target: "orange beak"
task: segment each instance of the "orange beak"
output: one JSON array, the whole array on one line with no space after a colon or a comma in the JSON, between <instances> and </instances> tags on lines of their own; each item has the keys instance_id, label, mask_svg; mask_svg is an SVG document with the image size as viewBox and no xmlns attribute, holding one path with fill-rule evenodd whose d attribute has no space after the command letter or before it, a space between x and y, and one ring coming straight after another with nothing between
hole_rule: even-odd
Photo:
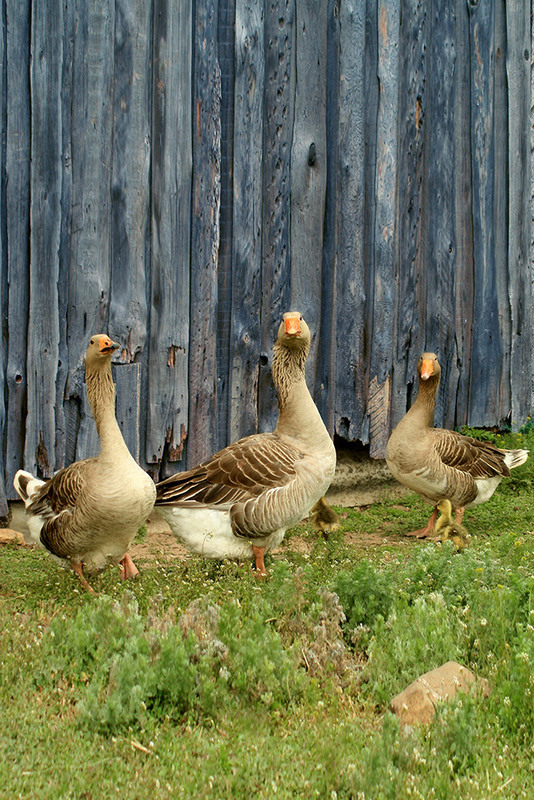
<instances>
[{"instance_id":1,"label":"orange beak","mask_svg":"<svg viewBox=\"0 0 534 800\"><path fill-rule=\"evenodd\" d=\"M115 342L108 338L101 338L99 344L99 349L101 353L108 353L113 351L119 349L120 345L116 342Z\"/></svg>"},{"instance_id":2,"label":"orange beak","mask_svg":"<svg viewBox=\"0 0 534 800\"><path fill-rule=\"evenodd\" d=\"M289 317L285 319L285 331L286 335L292 336L296 336L300 335L301 331L300 321L298 317Z\"/></svg>"},{"instance_id":3,"label":"orange beak","mask_svg":"<svg viewBox=\"0 0 534 800\"><path fill-rule=\"evenodd\" d=\"M421 379L426 380L430 378L434 373L434 368L432 360L423 360L422 364L421 373Z\"/></svg>"}]
</instances>

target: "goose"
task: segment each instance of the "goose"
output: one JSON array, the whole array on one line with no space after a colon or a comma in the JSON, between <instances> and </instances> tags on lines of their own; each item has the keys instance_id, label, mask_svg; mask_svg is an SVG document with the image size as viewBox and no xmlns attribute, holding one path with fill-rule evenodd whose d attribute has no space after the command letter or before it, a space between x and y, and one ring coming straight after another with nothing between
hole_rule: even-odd
<instances>
[{"instance_id":1,"label":"goose","mask_svg":"<svg viewBox=\"0 0 534 800\"><path fill-rule=\"evenodd\" d=\"M442 499L437 504L437 510L442 513L435 523L434 532L439 538L441 542L450 540L461 550L469 544L470 536L465 526L453 519L451 502L447 499Z\"/></svg>"},{"instance_id":2,"label":"goose","mask_svg":"<svg viewBox=\"0 0 534 800\"><path fill-rule=\"evenodd\" d=\"M334 444L312 399L305 380L305 365L311 339L309 327L299 312L293 311L283 315L274 347L272 374L278 395L279 417L274 432L254 434L229 445L193 469L173 475L157 484L156 508L168 523L174 535L192 552L214 559L233 558L241 559L254 558L258 575L266 575L264 555L280 544L287 528L301 521L326 491L334 475L336 460Z\"/></svg>"},{"instance_id":3,"label":"goose","mask_svg":"<svg viewBox=\"0 0 534 800\"><path fill-rule=\"evenodd\" d=\"M340 521L339 516L335 510L327 503L324 497L321 497L312 508L310 512L311 520L314 526L320 530L324 539L328 540L330 532L334 532L340 528Z\"/></svg>"},{"instance_id":4,"label":"goose","mask_svg":"<svg viewBox=\"0 0 534 800\"><path fill-rule=\"evenodd\" d=\"M111 357L120 346L103 333L91 337L85 357L85 376L87 392L100 440L100 452L98 456L75 462L44 482L23 469L16 472L13 486L25 504L28 527L31 538L45 548L64 565L70 565L86 590L95 593L83 574L83 567L89 572L99 571L109 563L120 563L122 579L135 577L139 572L127 551L140 526L145 522L153 507L156 494L154 482L132 457L121 434L115 415L115 386L112 379Z\"/></svg>"},{"instance_id":5,"label":"goose","mask_svg":"<svg viewBox=\"0 0 534 800\"><path fill-rule=\"evenodd\" d=\"M506 450L487 442L480 441L457 432L433 427L435 398L439 384L441 371L437 356L433 353L427 352L422 354L418 364L419 390L413 405L393 430L387 444L386 462L394 477L434 506L440 499L448 499L456 513L456 519L460 524L463 518L464 509L487 501L493 494L503 477L510 475L510 470L523 464L528 457L529 451L520 449ZM438 510L435 508L425 528L405 534L424 538L432 533Z\"/></svg>"}]
</instances>

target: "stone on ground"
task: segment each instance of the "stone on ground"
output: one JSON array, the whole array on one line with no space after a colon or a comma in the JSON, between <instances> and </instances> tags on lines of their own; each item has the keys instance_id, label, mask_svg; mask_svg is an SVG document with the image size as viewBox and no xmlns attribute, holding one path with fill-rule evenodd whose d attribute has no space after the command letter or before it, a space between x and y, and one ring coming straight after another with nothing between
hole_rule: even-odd
<instances>
[{"instance_id":1,"label":"stone on ground","mask_svg":"<svg viewBox=\"0 0 534 800\"><path fill-rule=\"evenodd\" d=\"M453 698L460 691L467 692L472 687L477 687L485 697L488 693L488 685L486 680L477 680L476 676L469 669L454 661L449 661L441 666L420 676L411 684L391 701L390 708L404 725L427 724L431 723L438 702Z\"/></svg>"}]
</instances>

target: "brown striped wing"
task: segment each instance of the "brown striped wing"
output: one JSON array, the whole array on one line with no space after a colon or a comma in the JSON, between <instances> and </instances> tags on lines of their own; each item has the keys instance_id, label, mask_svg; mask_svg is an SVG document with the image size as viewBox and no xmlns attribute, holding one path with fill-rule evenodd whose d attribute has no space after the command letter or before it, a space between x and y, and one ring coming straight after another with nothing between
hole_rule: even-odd
<instances>
[{"instance_id":1,"label":"brown striped wing","mask_svg":"<svg viewBox=\"0 0 534 800\"><path fill-rule=\"evenodd\" d=\"M90 464L94 463L94 459L87 459L75 463L59 471L42 486L36 498L27 509L28 513L46 517L54 516L64 511L73 509L85 483L85 474Z\"/></svg>"},{"instance_id":2,"label":"brown striped wing","mask_svg":"<svg viewBox=\"0 0 534 800\"><path fill-rule=\"evenodd\" d=\"M215 505L227 507L236 502L259 496L266 490L282 486L295 479L297 466L304 456L295 448L283 442L274 434L256 434L240 440L215 454L213 457L191 470L174 475L157 484L157 505L166 504L179 504L184 507Z\"/></svg>"},{"instance_id":3,"label":"brown striped wing","mask_svg":"<svg viewBox=\"0 0 534 800\"><path fill-rule=\"evenodd\" d=\"M433 429L434 447L442 461L447 466L455 468L462 472L470 474L474 478L489 478L497 475L504 476L510 476L510 471L504 460L505 451L490 443L481 441L454 431L443 429Z\"/></svg>"}]
</instances>

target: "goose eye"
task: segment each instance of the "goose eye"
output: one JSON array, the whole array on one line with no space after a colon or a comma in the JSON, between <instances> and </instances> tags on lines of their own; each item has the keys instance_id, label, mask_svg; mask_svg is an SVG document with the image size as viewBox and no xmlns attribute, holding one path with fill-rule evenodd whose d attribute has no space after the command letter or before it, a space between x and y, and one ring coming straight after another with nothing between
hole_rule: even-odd
<instances>
[{"instance_id":1,"label":"goose eye","mask_svg":"<svg viewBox=\"0 0 534 800\"><path fill-rule=\"evenodd\" d=\"M90 342L91 345L94 344L94 339L91 339Z\"/></svg>"},{"instance_id":2,"label":"goose eye","mask_svg":"<svg viewBox=\"0 0 534 800\"><path fill-rule=\"evenodd\" d=\"M299 318L301 322L303 319L302 313Z\"/></svg>"}]
</instances>

